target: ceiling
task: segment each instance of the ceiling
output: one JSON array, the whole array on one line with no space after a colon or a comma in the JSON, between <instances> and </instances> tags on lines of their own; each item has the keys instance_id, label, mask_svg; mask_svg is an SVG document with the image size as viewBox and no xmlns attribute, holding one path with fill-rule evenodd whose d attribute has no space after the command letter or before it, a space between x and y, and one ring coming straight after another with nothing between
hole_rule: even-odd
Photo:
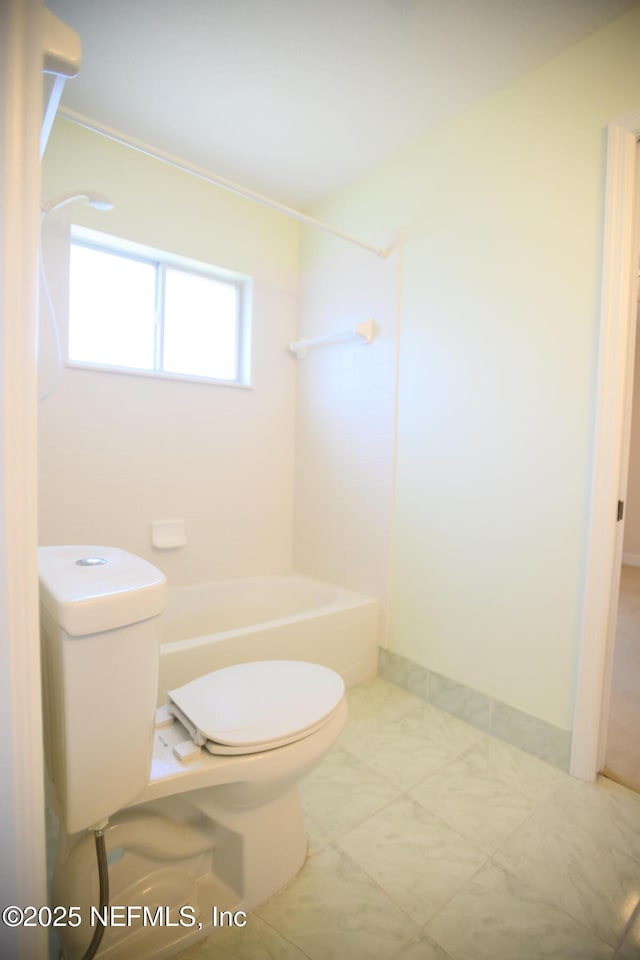
<instances>
[{"instance_id":1,"label":"ceiling","mask_svg":"<svg viewBox=\"0 0 640 960\"><path fill-rule=\"evenodd\" d=\"M45 0L46 6L78 32L84 49L80 75L66 84L61 105L291 205L304 208L363 175L442 122L470 108L475 102L544 62L638 4L640 0L178 0Z\"/></svg>"}]
</instances>

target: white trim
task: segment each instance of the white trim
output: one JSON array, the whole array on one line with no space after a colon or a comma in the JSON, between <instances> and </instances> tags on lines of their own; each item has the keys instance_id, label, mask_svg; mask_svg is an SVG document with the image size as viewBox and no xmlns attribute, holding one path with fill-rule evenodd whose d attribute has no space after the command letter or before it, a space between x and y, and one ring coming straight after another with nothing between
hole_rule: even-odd
<instances>
[{"instance_id":1,"label":"white trim","mask_svg":"<svg viewBox=\"0 0 640 960\"><path fill-rule=\"evenodd\" d=\"M199 274L230 283L240 284L252 281L252 276L225 267L192 258L170 251L143 244L117 235L71 223L69 227L70 242L83 242L102 250L108 250L120 255L126 255L155 263L162 263L178 269Z\"/></svg>"},{"instance_id":2,"label":"white trim","mask_svg":"<svg viewBox=\"0 0 640 960\"><path fill-rule=\"evenodd\" d=\"M621 546L616 515L617 499L623 499L624 473L628 427L627 423L629 358L635 329L635 302L638 270L635 253L637 140L640 135L640 109L615 120L609 125L606 170L606 188L598 381L589 539L587 550L581 645L577 684L570 772L581 779L593 780L601 768L605 743L606 710L613 644L612 627L615 623L614 597L619 576Z\"/></svg>"},{"instance_id":3,"label":"white trim","mask_svg":"<svg viewBox=\"0 0 640 960\"><path fill-rule=\"evenodd\" d=\"M130 376L141 378L188 383L210 387L219 387L253 391L254 387L252 383L235 380L229 380L217 379L164 371L139 369L132 367L125 367L72 360L65 360L64 367L73 370L81 370L93 373Z\"/></svg>"},{"instance_id":4,"label":"white trim","mask_svg":"<svg viewBox=\"0 0 640 960\"><path fill-rule=\"evenodd\" d=\"M12 146L0 151L0 722L2 729L0 764L4 780L0 794L0 844L3 860L0 876L0 903L16 905L46 904L43 765L36 553L37 542L35 321L40 178L39 140L42 105L42 6L40 0L4 0L0 7L0 143ZM13 929L0 925L0 952L3 957L38 958L47 956L47 928Z\"/></svg>"}]
</instances>

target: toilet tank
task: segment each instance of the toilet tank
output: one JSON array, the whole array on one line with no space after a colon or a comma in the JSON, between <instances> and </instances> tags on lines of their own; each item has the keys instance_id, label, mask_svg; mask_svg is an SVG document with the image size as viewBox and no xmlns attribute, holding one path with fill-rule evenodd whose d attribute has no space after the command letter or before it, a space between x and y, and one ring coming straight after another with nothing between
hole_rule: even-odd
<instances>
[{"instance_id":1,"label":"toilet tank","mask_svg":"<svg viewBox=\"0 0 640 960\"><path fill-rule=\"evenodd\" d=\"M59 815L69 833L95 826L135 798L147 784L151 767L159 653L159 617L166 603L166 581L164 575L147 561L115 547L91 546L40 547L38 551L45 749L48 773L54 787Z\"/></svg>"}]
</instances>

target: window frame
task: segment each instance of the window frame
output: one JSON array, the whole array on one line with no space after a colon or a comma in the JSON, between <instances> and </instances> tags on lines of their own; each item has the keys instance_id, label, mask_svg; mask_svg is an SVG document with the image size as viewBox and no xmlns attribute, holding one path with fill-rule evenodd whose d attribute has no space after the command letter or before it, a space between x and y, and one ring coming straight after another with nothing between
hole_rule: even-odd
<instances>
[{"instance_id":1,"label":"window frame","mask_svg":"<svg viewBox=\"0 0 640 960\"><path fill-rule=\"evenodd\" d=\"M155 269L154 338L153 351L154 369L150 369L81 360L69 357L70 322L66 329L65 362L67 367L105 373L114 373L154 379L189 382L228 387L252 389L251 324L251 277L203 262L73 224L70 231L69 264L69 292L71 288L71 269L70 258L72 246L81 246L151 265ZM167 270L175 270L181 273L205 278L234 287L236 292L235 341L236 354L235 379L230 379L162 370L162 362L165 322L164 312L165 280Z\"/></svg>"}]
</instances>

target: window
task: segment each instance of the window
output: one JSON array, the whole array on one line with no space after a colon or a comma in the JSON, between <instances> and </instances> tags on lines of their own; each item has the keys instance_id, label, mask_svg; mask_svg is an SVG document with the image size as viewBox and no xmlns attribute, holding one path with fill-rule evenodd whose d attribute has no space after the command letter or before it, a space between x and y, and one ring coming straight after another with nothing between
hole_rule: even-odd
<instances>
[{"instance_id":1,"label":"window","mask_svg":"<svg viewBox=\"0 0 640 960\"><path fill-rule=\"evenodd\" d=\"M72 227L70 259L68 360L69 364L173 378L205 380L245 386L249 379L248 279L222 270L78 227Z\"/></svg>"}]
</instances>

